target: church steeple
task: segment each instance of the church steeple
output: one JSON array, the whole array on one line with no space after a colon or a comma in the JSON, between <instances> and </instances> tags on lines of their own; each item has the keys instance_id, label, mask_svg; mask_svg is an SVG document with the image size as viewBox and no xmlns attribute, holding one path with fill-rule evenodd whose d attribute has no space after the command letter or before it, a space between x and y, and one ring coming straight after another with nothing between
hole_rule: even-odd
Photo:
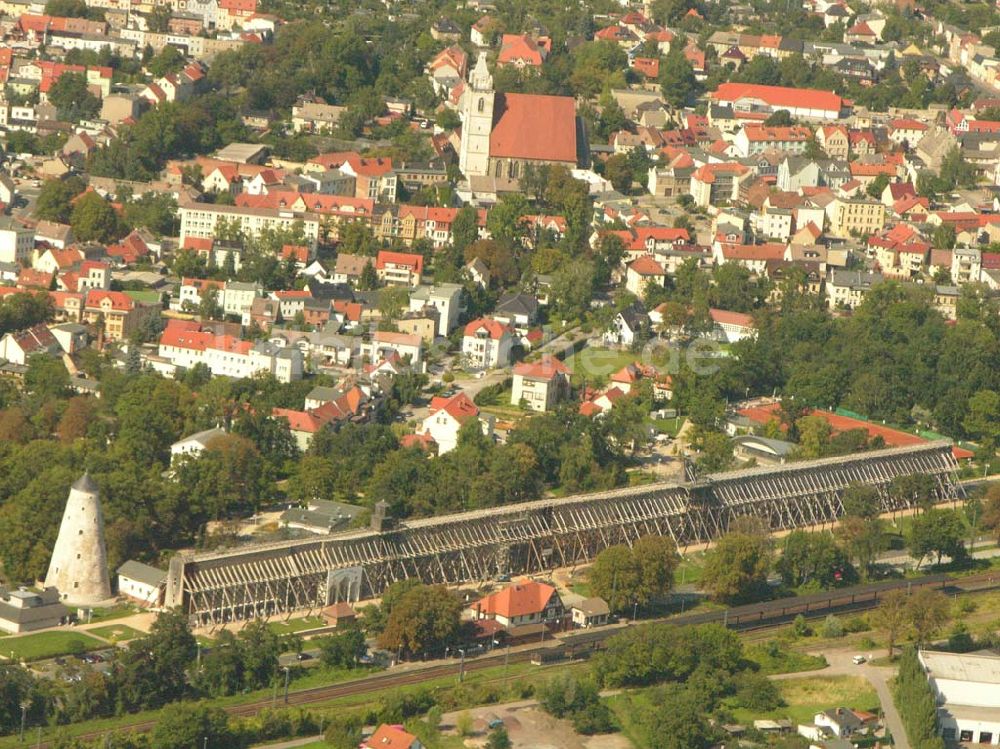
<instances>
[{"instance_id":1,"label":"church steeple","mask_svg":"<svg viewBox=\"0 0 1000 749\"><path fill-rule=\"evenodd\" d=\"M489 71L486 60L486 53L480 52L470 78L471 87L475 91L488 92L492 92L494 84L492 76Z\"/></svg>"},{"instance_id":2,"label":"church steeple","mask_svg":"<svg viewBox=\"0 0 1000 749\"><path fill-rule=\"evenodd\" d=\"M480 53L461 101L462 135L459 157L459 168L465 176L484 175L489 174L490 140L493 124L495 91L493 79L487 65L485 53Z\"/></svg>"}]
</instances>

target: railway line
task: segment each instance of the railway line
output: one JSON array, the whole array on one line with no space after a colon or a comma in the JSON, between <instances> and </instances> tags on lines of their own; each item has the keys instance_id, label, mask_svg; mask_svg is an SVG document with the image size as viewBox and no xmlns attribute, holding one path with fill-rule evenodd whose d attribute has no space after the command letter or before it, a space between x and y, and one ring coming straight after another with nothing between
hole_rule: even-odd
<instances>
[{"instance_id":1,"label":"railway line","mask_svg":"<svg viewBox=\"0 0 1000 749\"><path fill-rule=\"evenodd\" d=\"M967 577L955 578L943 573L909 580L893 580L712 611L691 613L653 621L668 622L677 626L718 623L740 632L763 631L787 624L800 614L810 619L834 614L865 611L876 607L886 593L896 590L913 590L930 587L950 594L987 592L1000 589L1000 574L987 572ZM461 667L458 662L445 662L419 668L383 672L359 679L289 692L287 702L280 696L227 707L225 711L234 716L251 716L271 706L301 706L325 702L342 697L375 693L389 688L411 686L442 677L457 676ZM494 650L487 654L465 660L464 671L470 673L510 663L522 663L537 659L546 663L586 657L604 647L606 640L622 631L621 627L569 632L556 637L558 644L541 644L509 652ZM144 720L117 728L118 731L149 732L157 721ZM108 731L94 731L81 734L77 738L88 740L102 738ZM48 749L51 741L36 743L37 749Z\"/></svg>"}]
</instances>

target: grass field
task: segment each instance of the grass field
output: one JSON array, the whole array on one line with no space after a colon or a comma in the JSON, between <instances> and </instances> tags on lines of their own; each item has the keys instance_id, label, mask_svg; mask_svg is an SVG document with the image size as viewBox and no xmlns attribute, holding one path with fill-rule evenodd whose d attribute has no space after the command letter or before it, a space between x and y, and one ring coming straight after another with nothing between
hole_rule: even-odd
<instances>
[{"instance_id":1,"label":"grass field","mask_svg":"<svg viewBox=\"0 0 1000 749\"><path fill-rule=\"evenodd\" d=\"M123 642L135 639L144 636L142 632L126 625L118 624L111 624L89 630L92 634L113 642Z\"/></svg>"},{"instance_id":2,"label":"grass field","mask_svg":"<svg viewBox=\"0 0 1000 749\"><path fill-rule=\"evenodd\" d=\"M291 619L287 621L273 621L268 623L269 628L277 634L289 634L319 628L327 625L326 621L321 617L304 617Z\"/></svg>"},{"instance_id":3,"label":"grass field","mask_svg":"<svg viewBox=\"0 0 1000 749\"><path fill-rule=\"evenodd\" d=\"M601 382L606 382L610 376L626 365L635 362L637 358L637 354L628 350L622 351L587 346L573 355L568 356L565 363L569 366L574 375L574 379L585 379L588 383Z\"/></svg>"},{"instance_id":4,"label":"grass field","mask_svg":"<svg viewBox=\"0 0 1000 749\"><path fill-rule=\"evenodd\" d=\"M89 620L89 623L109 621L130 616L138 612L140 610L132 605L124 604L103 608L96 608L92 609Z\"/></svg>"},{"instance_id":5,"label":"grass field","mask_svg":"<svg viewBox=\"0 0 1000 749\"><path fill-rule=\"evenodd\" d=\"M60 656L80 653L105 647L104 643L81 632L51 631L6 639L0 649L0 653L9 657L12 652L15 659L31 661Z\"/></svg>"},{"instance_id":6,"label":"grass field","mask_svg":"<svg viewBox=\"0 0 1000 749\"><path fill-rule=\"evenodd\" d=\"M787 718L794 723L811 723L816 712L834 707L845 707L877 713L880 706L877 694L864 678L852 676L832 676L828 677L806 677L781 681L779 688L786 705L766 713L756 713L740 708L731 708L734 718L740 723L751 724L753 720L766 718L775 719Z\"/></svg>"}]
</instances>

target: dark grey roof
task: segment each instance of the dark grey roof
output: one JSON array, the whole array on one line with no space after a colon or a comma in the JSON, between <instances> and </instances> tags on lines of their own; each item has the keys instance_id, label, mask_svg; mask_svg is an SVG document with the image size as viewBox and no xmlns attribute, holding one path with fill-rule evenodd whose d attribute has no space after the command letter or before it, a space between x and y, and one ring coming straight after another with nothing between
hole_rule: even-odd
<instances>
[{"instance_id":1,"label":"dark grey roof","mask_svg":"<svg viewBox=\"0 0 1000 749\"><path fill-rule=\"evenodd\" d=\"M95 494L98 492L98 488L87 472L72 485L72 489L81 492Z\"/></svg>"},{"instance_id":2,"label":"dark grey roof","mask_svg":"<svg viewBox=\"0 0 1000 749\"><path fill-rule=\"evenodd\" d=\"M537 298L530 294L518 293L512 293L502 296L496 305L496 313L502 313L524 315L533 318L537 312L538 306Z\"/></svg>"},{"instance_id":3,"label":"dark grey roof","mask_svg":"<svg viewBox=\"0 0 1000 749\"><path fill-rule=\"evenodd\" d=\"M69 609L59 601L59 592L54 588L48 588L39 593L20 591L7 591L0 588L0 620L13 623L21 626L41 622L45 622L44 626L56 626L61 618L69 614ZM25 606L16 606L6 602L12 597L18 597L27 601Z\"/></svg>"},{"instance_id":4,"label":"dark grey roof","mask_svg":"<svg viewBox=\"0 0 1000 749\"><path fill-rule=\"evenodd\" d=\"M287 524L296 524L316 531L321 530L331 531L343 528L350 524L365 509L359 506L325 500L312 500L307 508L293 508L286 511L281 515L281 520Z\"/></svg>"},{"instance_id":5,"label":"dark grey roof","mask_svg":"<svg viewBox=\"0 0 1000 749\"><path fill-rule=\"evenodd\" d=\"M134 560L129 560L122 564L117 570L117 574L138 582L153 586L157 586L161 584L166 580L167 572Z\"/></svg>"}]
</instances>

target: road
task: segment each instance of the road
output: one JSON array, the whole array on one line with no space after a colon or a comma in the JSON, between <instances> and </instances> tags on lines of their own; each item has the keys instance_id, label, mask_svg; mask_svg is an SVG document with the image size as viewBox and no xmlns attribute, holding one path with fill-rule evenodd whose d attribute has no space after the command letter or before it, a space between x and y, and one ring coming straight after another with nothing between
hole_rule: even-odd
<instances>
[{"instance_id":1,"label":"road","mask_svg":"<svg viewBox=\"0 0 1000 749\"><path fill-rule=\"evenodd\" d=\"M870 683L877 693L883 711L885 724L895 740L895 749L910 749L901 718L894 704L888 682L895 674L895 670L891 668L874 666L868 663L856 666L851 659L858 653L851 651L824 651L816 654L825 657L829 665L825 668L806 672L774 675L770 678L779 681L812 676L835 676L846 675L863 677Z\"/></svg>"}]
</instances>

